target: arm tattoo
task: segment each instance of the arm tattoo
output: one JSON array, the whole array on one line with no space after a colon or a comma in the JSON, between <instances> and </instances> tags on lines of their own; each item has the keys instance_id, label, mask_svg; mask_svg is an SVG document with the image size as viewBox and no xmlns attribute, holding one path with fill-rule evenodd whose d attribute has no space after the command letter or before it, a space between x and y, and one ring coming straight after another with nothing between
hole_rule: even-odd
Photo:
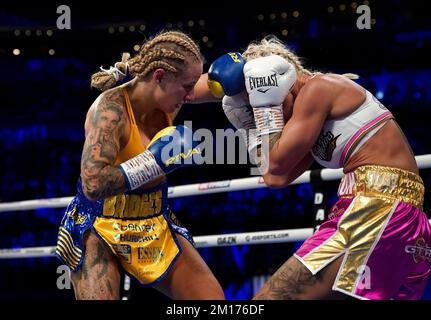
<instances>
[{"instance_id":1,"label":"arm tattoo","mask_svg":"<svg viewBox=\"0 0 431 320\"><path fill-rule=\"evenodd\" d=\"M82 155L81 164L81 174L84 192L92 199L97 199L122 193L126 191L126 186L123 176L116 166L113 165L120 150L120 138L124 131L125 116L121 98L118 94L112 94L103 96L96 106L91 119L87 133Z\"/></svg>"}]
</instances>

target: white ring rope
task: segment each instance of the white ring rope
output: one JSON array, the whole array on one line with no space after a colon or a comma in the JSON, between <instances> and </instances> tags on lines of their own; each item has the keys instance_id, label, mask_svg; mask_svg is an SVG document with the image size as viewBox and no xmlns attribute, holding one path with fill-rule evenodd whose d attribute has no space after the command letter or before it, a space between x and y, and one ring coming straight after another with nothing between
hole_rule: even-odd
<instances>
[{"instance_id":1,"label":"white ring rope","mask_svg":"<svg viewBox=\"0 0 431 320\"><path fill-rule=\"evenodd\" d=\"M229 180L201 183L178 186L169 187L168 192L168 197L173 198L217 193L238 191L254 189L266 187L262 177L261 176L252 177ZM4 203L0 203L0 212L15 211L23 211L41 208L61 208L67 206L73 197L59 197L61 198L40 199L19 201ZM323 181L330 181L340 179L343 174L342 169L321 169L321 175ZM419 168L424 169L431 168L431 154L415 157ZM306 183L310 182L310 170L304 173L289 185Z\"/></svg>"},{"instance_id":2,"label":"white ring rope","mask_svg":"<svg viewBox=\"0 0 431 320\"><path fill-rule=\"evenodd\" d=\"M303 228L301 229L292 229L239 233L214 235L196 236L194 239L197 248L253 244L280 243L288 242L303 241L313 234L313 228ZM202 183L170 187L168 193L169 198L181 197L232 191L236 191L254 189L266 187L261 176L246 178ZM0 204L0 212L11 211L21 211L42 208L58 208L67 206L72 197L20 201ZM50 257L54 255L55 247L51 246L43 247L0 249L0 259L21 258ZM327 181L339 179L342 177L342 169L322 169L321 174L322 180ZM419 168L424 169L431 168L431 154L415 157ZM307 171L290 184L310 183L310 171Z\"/></svg>"},{"instance_id":3,"label":"white ring rope","mask_svg":"<svg viewBox=\"0 0 431 320\"><path fill-rule=\"evenodd\" d=\"M260 244L273 243L292 242L304 240L313 234L313 228L304 228L302 229L290 229L269 231L241 233L199 236L193 237L197 248L214 247L239 245L250 244ZM23 258L53 257L55 252L56 246L47 246L45 247L39 247L0 249L0 259Z\"/></svg>"}]
</instances>

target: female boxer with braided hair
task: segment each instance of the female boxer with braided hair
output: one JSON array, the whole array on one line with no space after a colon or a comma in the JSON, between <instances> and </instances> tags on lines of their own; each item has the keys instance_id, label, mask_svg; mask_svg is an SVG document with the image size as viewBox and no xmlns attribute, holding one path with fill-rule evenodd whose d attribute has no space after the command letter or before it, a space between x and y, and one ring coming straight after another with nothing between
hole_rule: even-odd
<instances>
[{"instance_id":1,"label":"female boxer with braided hair","mask_svg":"<svg viewBox=\"0 0 431 320\"><path fill-rule=\"evenodd\" d=\"M161 159L162 137L178 134L178 139L171 139L183 147L192 149L185 135L187 128L172 126L172 122L182 105L194 99L194 88L202 73L203 59L198 46L192 39L182 32L171 31L160 33L143 45L139 53L133 58L123 53L122 61L109 69L92 75L92 86L104 91L96 100L88 111L85 123L86 137L81 158L81 173L77 195L68 206L59 230L56 252L57 256L72 269L71 275L76 299L120 299L120 268L144 285L151 285L173 299L223 299L224 295L220 285L194 247L191 235L170 210L167 204L167 188L165 175L177 166L169 166ZM112 87L129 72L134 78L121 86Z\"/></svg>"},{"instance_id":2,"label":"female boxer with braided hair","mask_svg":"<svg viewBox=\"0 0 431 320\"><path fill-rule=\"evenodd\" d=\"M424 187L414 156L409 144L390 111L363 87L340 75L311 72L303 67L298 59L286 45L274 36L250 44L243 54L243 63L234 63L229 58L221 57L212 64L209 75L210 87L234 94L223 98L223 108L227 117L236 128L256 132L247 142L251 156L259 155L264 164L262 174L267 185L274 188L286 186L309 168L314 160L327 168L343 168L344 174L338 191L339 199L329 212L328 219L319 228L271 278L256 295L255 299L329 299L349 296L362 299L420 299L431 272L430 248L431 244L431 229L426 215L423 211ZM242 82L246 86L232 91L232 83ZM268 152L264 152L265 140L269 143Z\"/></svg>"}]
</instances>

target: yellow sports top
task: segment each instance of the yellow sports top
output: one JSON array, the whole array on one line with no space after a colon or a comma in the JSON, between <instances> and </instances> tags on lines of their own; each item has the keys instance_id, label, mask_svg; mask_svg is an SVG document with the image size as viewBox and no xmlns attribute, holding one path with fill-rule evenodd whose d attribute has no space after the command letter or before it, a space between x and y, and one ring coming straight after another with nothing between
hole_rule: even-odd
<instances>
[{"instance_id":1,"label":"yellow sports top","mask_svg":"<svg viewBox=\"0 0 431 320\"><path fill-rule=\"evenodd\" d=\"M124 148L120 151L116 159L115 165L118 165L143 152L146 148L142 143L140 136L138 127L136 123L130 100L126 89L122 87L122 90L125 98L127 111L130 122L130 134L128 142ZM168 114L164 112L166 120L166 126L172 126L172 121Z\"/></svg>"}]
</instances>

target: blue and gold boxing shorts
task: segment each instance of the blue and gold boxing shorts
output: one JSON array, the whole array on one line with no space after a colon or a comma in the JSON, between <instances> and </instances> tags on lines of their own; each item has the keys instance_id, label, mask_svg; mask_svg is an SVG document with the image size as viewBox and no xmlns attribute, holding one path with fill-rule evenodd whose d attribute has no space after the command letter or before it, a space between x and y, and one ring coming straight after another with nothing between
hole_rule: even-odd
<instances>
[{"instance_id":1,"label":"blue and gold boxing shorts","mask_svg":"<svg viewBox=\"0 0 431 320\"><path fill-rule=\"evenodd\" d=\"M83 239L86 232L90 231L99 236L109 247L127 273L136 278L142 285L151 285L161 280L168 272L176 259L181 254L182 249L177 237L178 232L194 245L193 238L186 228L180 223L167 204L167 184L164 182L153 188L137 193L129 193L115 196L97 201L89 201L83 193L80 181L79 181L77 194L68 206L59 228L56 251L56 256L74 271L78 271L82 265L85 250Z\"/></svg>"}]
</instances>

